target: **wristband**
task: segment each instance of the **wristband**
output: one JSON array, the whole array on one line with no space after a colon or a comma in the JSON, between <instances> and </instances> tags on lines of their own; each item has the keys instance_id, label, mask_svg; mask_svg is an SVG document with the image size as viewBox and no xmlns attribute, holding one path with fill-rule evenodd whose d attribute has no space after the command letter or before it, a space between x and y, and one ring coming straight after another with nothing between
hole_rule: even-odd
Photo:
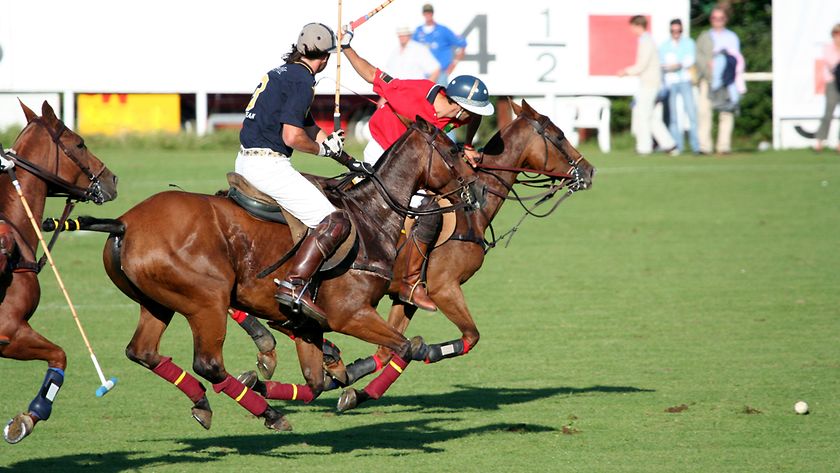
<instances>
[{"instance_id":1,"label":"wristband","mask_svg":"<svg viewBox=\"0 0 840 473\"><path fill-rule=\"evenodd\" d=\"M464 150L474 151L475 149L472 145L466 144L463 145Z\"/></svg>"}]
</instances>

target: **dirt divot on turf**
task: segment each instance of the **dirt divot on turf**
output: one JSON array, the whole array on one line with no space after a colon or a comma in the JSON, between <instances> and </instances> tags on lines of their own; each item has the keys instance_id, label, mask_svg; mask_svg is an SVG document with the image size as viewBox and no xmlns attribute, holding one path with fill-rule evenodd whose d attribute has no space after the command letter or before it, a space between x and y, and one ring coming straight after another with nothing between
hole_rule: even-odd
<instances>
[{"instance_id":1,"label":"dirt divot on turf","mask_svg":"<svg viewBox=\"0 0 840 473\"><path fill-rule=\"evenodd\" d=\"M669 407L665 409L665 412L670 413L680 413L689 409L687 404L681 404L681 405Z\"/></svg>"},{"instance_id":2,"label":"dirt divot on turf","mask_svg":"<svg viewBox=\"0 0 840 473\"><path fill-rule=\"evenodd\" d=\"M762 414L762 411L758 409L752 407L748 405L745 405L740 412L743 414L752 415L758 414Z\"/></svg>"}]
</instances>

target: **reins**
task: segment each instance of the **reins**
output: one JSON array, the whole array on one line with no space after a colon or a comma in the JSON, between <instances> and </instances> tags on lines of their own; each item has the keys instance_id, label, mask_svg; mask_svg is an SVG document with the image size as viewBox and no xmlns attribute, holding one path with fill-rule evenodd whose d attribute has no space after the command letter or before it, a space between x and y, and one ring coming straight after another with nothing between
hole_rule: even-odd
<instances>
[{"instance_id":1,"label":"reins","mask_svg":"<svg viewBox=\"0 0 840 473\"><path fill-rule=\"evenodd\" d=\"M503 200L514 200L518 202L525 212L516 223L509 230L497 237L490 217L482 209L482 216L486 219L491 239L484 238L485 254L491 249L497 246L499 242L507 238L506 247L510 244L512 238L527 217L544 218L554 213L562 202L584 186L578 166L583 157L575 160L563 149L562 142L566 139L562 131L559 138L546 133L546 129L551 121L545 116L541 122L528 117L523 117L543 140L544 148L545 163L548 163L548 145L549 141L562 154L570 166L570 172L560 172L517 167L501 166L485 163L483 152L476 168L480 171L493 177L508 190L507 194L488 188L489 193ZM525 180L515 179L514 184L522 184L529 187L537 187L548 188L543 192L531 196L521 197L513 186L508 184L498 175L491 171L499 171L538 175L544 177L536 177ZM554 197L563 187L568 187L567 191L544 213L537 213L536 209ZM532 206L526 206L525 201L537 200Z\"/></svg>"},{"instance_id":2,"label":"reins","mask_svg":"<svg viewBox=\"0 0 840 473\"><path fill-rule=\"evenodd\" d=\"M104 201L100 191L99 177L105 169L104 163L100 172L95 174L91 172L90 168L80 161L75 155L60 139L62 135L67 129L63 122L59 122L61 126L55 133L38 117L30 120L47 131L56 147L55 156L56 168L60 167L58 161L59 157L58 153L59 147L69 159L87 176L91 183L89 187L85 188L77 186L21 156L13 149L7 150L0 144L0 150L5 158L14 162L16 167L23 169L48 184L47 197L66 197L66 202L61 216L56 227L61 229L65 224L75 206L75 201L82 202L90 200L100 203ZM18 267L25 270L31 270L38 274L47 262L48 258L46 253L36 262L22 261L18 263ZM61 232L56 231L51 238L47 246L47 251L51 251L55 244ZM36 255L35 246L23 241L32 253ZM21 230L7 219L5 220L22 236ZM60 189L56 192L54 188Z\"/></svg>"},{"instance_id":3,"label":"reins","mask_svg":"<svg viewBox=\"0 0 840 473\"><path fill-rule=\"evenodd\" d=\"M404 217L418 217L452 212L461 209L477 208L479 203L475 202L468 188L474 181L468 182L455 171L453 165L449 160L450 154L441 150L435 139L442 131L436 127L431 135L422 132L416 125L412 124L409 129L415 132L421 133L429 146L428 168L427 175L431 173L432 160L436 151L447 167L451 175L458 181L459 187L451 192L434 195L438 200L458 193L459 201L451 206L426 210L418 209L399 203L375 173L365 175L371 181L388 206L398 214ZM334 188L339 194L345 194L341 189Z\"/></svg>"}]
</instances>

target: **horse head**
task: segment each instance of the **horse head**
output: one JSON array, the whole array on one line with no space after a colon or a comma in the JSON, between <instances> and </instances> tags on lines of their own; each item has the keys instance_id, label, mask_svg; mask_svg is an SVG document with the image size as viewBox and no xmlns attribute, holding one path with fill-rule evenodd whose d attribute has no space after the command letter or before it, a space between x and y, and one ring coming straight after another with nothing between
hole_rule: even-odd
<instances>
[{"instance_id":1,"label":"horse head","mask_svg":"<svg viewBox=\"0 0 840 473\"><path fill-rule=\"evenodd\" d=\"M444 196L454 197L455 201L477 208L481 203L477 196L481 194L476 186L477 176L475 172L459 154L457 147L445 133L418 115L415 122L408 129L400 149L394 149L398 153L413 153L413 157L408 160L414 162L413 166L420 167L419 187Z\"/></svg>"},{"instance_id":2,"label":"horse head","mask_svg":"<svg viewBox=\"0 0 840 473\"><path fill-rule=\"evenodd\" d=\"M591 188L595 169L566 138L564 132L547 117L538 113L524 99L521 106L510 102L517 117L502 134L502 139L513 139L508 136L523 136L525 141L517 166L550 173L561 173L571 175L572 181L567 185L574 190L583 190Z\"/></svg>"},{"instance_id":3,"label":"horse head","mask_svg":"<svg viewBox=\"0 0 840 473\"><path fill-rule=\"evenodd\" d=\"M117 178L86 146L82 137L68 128L55 114L51 106L44 100L42 107L42 116L38 116L21 101L20 104L27 120L27 124L16 139L13 149L19 166L49 183L50 187L59 192L82 201L91 200L98 205L114 199L117 194Z\"/></svg>"}]
</instances>

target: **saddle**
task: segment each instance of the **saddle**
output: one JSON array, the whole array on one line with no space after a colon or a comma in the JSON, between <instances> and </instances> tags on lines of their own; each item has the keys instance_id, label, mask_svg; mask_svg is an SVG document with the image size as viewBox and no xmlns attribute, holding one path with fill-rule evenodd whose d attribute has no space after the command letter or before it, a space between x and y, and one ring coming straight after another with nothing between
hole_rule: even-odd
<instances>
[{"instance_id":1,"label":"saddle","mask_svg":"<svg viewBox=\"0 0 840 473\"><path fill-rule=\"evenodd\" d=\"M442 214L441 226L434 248L436 248L447 242L454 233L457 222L457 212L447 212ZM409 235L416 219L407 217L405 220L403 230L404 235ZM442 198L437 201L441 208L452 207L452 202L445 198Z\"/></svg>"},{"instance_id":2,"label":"saddle","mask_svg":"<svg viewBox=\"0 0 840 473\"><path fill-rule=\"evenodd\" d=\"M227 176L229 186L228 197L254 217L266 221L288 225L295 246L308 234L309 228L276 202L273 198L257 189L244 177L234 172L229 172ZM351 215L351 230L348 237L336 250L330 258L326 260L320 269L321 272L326 272L338 266L351 254L355 254L358 249L358 240L355 225ZM318 182L307 176L323 195L323 190Z\"/></svg>"}]
</instances>

